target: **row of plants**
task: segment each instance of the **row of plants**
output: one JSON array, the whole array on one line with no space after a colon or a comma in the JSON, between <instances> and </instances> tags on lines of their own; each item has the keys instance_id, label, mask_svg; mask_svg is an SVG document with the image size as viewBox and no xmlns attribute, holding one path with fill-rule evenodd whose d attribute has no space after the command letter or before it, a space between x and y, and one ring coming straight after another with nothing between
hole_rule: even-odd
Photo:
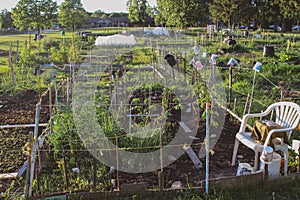
<instances>
[{"instance_id":1,"label":"row of plants","mask_svg":"<svg viewBox=\"0 0 300 200\"><path fill-rule=\"evenodd\" d=\"M59 191L64 187L66 191L85 190L92 191L96 186L96 190L112 190L113 186L110 180L113 178L108 168L94 159L84 147L76 131L70 107L55 109L54 122L54 134L50 135L47 142L50 146L51 152L48 156L46 171L42 172L39 179L34 186L37 195L51 193ZM264 76L270 79L276 84L283 80L282 85L287 87L287 92L284 97L289 97L291 91L298 90L297 84L299 80L297 65L286 63L276 63L278 58L269 58L258 56L249 60L250 57L246 56L241 59L241 63L251 62L243 69L235 68L233 88L245 94L250 93L253 75L251 70L255 61L259 60L265 62L262 72ZM154 134L152 138L147 140L143 140L124 133L115 122L113 117L109 110L111 87L113 87L112 82L102 79L98 84L98 92L95 98L97 103L96 108L97 117L102 128L107 136L115 143L115 137L118 136L118 143L120 147L134 150L135 151L145 151L137 148L145 146L156 147L160 144L160 134ZM131 112L135 114L146 114L153 105L147 106L149 102L149 96L159 96L158 101L165 102L166 111L172 107L168 107L167 99L171 100L175 110L180 108L175 96L171 96L172 92L167 90L158 84L151 84L149 85L141 85L136 88L125 88L130 92L136 92L136 95L132 97L131 102L132 106L126 108L127 112ZM258 75L257 82L262 85L255 85L260 89L255 90L255 98L263 103L263 105L254 102L254 107L253 111L259 111L272 102L277 101L280 97L278 89L265 78ZM76 57L80 53L71 49L75 46L79 46L73 40L67 44L68 48L65 48L65 44L48 41L49 43L45 40L44 46L50 51L52 51L53 59L57 58L57 63L67 58L70 52ZM149 53L149 49L140 49L139 51L133 52L130 56L126 55L117 60L117 64L125 64L129 68L137 68L133 64L142 64L151 62L153 55ZM247 46L240 45L232 49L227 53L219 57L220 61L228 61L231 56L242 51L242 53L247 53ZM201 82L197 82L194 86L194 90L198 93L199 98L199 102L204 103L207 99L208 95ZM176 130L176 124L169 123L171 130L167 127L162 139L165 145L173 137L167 132ZM236 113L242 114L244 107L245 97L234 93L234 97L238 99L242 99L242 103L236 107ZM140 117L131 119L138 126L144 126L149 119L146 117ZM228 70L224 70L222 73L225 85L228 85ZM30 57L30 55L34 57L34 53L28 47L24 54ZM19 75L23 77L26 74L31 77L28 69L26 68ZM286 51L287 54L292 53L298 59L295 47L293 51ZM79 173L71 171L74 168L79 168ZM187 72L191 74L192 68L188 67ZM98 182L94 187L94 180L95 176ZM25 63L36 59L20 61ZM152 148L145 150L149 152L157 148ZM229 48L228 46L221 44L225 48ZM59 54L62 47L63 53ZM256 52L255 56L262 53ZM191 76L187 78L191 82ZM96 171L96 175L90 173ZM184 67L181 63L179 67ZM151 76L151 72L149 74L145 76ZM37 85L40 89L41 84ZM106 85L111 84L110 88Z\"/></svg>"}]
</instances>

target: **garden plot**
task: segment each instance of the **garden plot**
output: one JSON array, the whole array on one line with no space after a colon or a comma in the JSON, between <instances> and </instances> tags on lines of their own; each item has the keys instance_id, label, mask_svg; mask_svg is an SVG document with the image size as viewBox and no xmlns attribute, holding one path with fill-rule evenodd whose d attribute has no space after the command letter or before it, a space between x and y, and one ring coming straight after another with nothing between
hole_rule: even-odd
<instances>
[{"instance_id":1,"label":"garden plot","mask_svg":"<svg viewBox=\"0 0 300 200\"><path fill-rule=\"evenodd\" d=\"M182 80L178 80L177 70L184 70L178 67L173 80L172 70L162 59L165 53L161 50L159 59L163 64L156 63L152 64L139 63L134 66L131 62L143 53L143 49L139 52L130 52L131 56L127 53L115 56L122 60L112 64L108 57L90 56L96 63L82 67L75 78L72 94L72 109L78 109L83 116L83 121L74 121L74 114L69 106L55 109L53 134L47 139L51 150L48 154L48 158L42 162L47 166L39 173L40 188L34 188L42 193L60 192L63 187L65 191L96 190L106 191L122 187L122 185L147 182L149 188L154 189L158 187L158 171L164 170L164 188L170 188L174 182L181 181L183 187L194 186L200 186L205 178L205 168L196 169L193 162L185 152L178 159L173 160L173 156L168 156L172 163L146 173L139 172L131 173L115 170L122 166L125 167L133 163L127 157L122 155L121 150L136 153L146 153L156 151L170 142L180 130L190 138L191 146L197 154L204 147L205 123L199 116L194 120L189 120L184 122L180 113L192 115L194 111L192 107L193 103L185 93L181 93L180 89L186 89L186 81L192 81L191 77L181 77ZM238 128L238 124L226 121L219 139L213 148L210 163L210 178L223 177L235 175L236 167L230 166L231 155L235 134ZM98 146L102 142L97 138L100 128L112 144L118 146L118 150L110 148L104 148L106 144ZM95 134L90 137L86 138L79 134L80 126L89 123L95 114L97 124L81 130L85 130L84 134L89 134L96 130ZM109 152L114 163L106 166L93 157L104 153ZM164 88L164 84L175 80L181 87L177 90L170 85ZM152 56L144 56L143 60L151 62ZM151 165L151 161L141 165L142 169ZM180 145L184 151L184 142L174 144ZM203 75L209 75L210 71L204 70ZM163 123L159 123L146 126L154 122L159 122L161 119ZM85 108L79 107L91 102ZM198 74L195 80L202 79ZM205 158L201 158L201 162L205 163ZM191 75L192 68L187 69ZM247 156L244 161L250 161ZM191 131L195 135L188 135ZM104 49L106 54L108 49ZM178 97L182 98L179 102Z\"/></svg>"},{"instance_id":2,"label":"garden plot","mask_svg":"<svg viewBox=\"0 0 300 200\"><path fill-rule=\"evenodd\" d=\"M183 42L181 46L172 41L165 40L161 43L155 39L143 43L154 44L150 47L143 48L139 46L137 51L132 47L128 48L120 47L103 48L94 54L86 55L88 65L83 64L74 80L75 86L83 86L83 90L73 90L68 93L70 100L55 106L53 133L46 138L47 144L42 151L46 155L42 161L43 167L33 188L36 195L65 191L108 191L125 188L125 184L147 183L147 189L157 189L160 184L158 173L163 171L163 189L172 188L173 183L180 181L183 187L203 186L205 168L196 169L190 157L184 152L178 159L168 157L172 163L146 173L115 170L120 167L132 164L131 160L117 152L121 150L138 153L146 153L158 150L172 141L179 129L189 136L192 142L190 146L198 154L205 146L204 140L206 128L204 118L197 118L183 122L181 112L193 113L193 101L184 98L184 94L174 92L175 90L172 86L164 87L165 82L177 81L182 88L186 88L185 81L191 84L198 99L200 114L204 112L204 103L210 100L205 90L206 84L211 84L203 77L210 77L212 73L211 68L206 68L198 70L190 66L188 62L195 53ZM237 169L230 164L235 135L239 127L238 123L226 120L221 130L220 138L215 140L210 152L210 159L209 178L221 178L235 175ZM109 142L113 143L117 148L106 148L96 145L101 140L96 138L98 132L90 138L83 138L78 133L78 125L90 123L93 117L96 117L96 126L89 126L83 133L87 134L102 129ZM238 153L244 156L238 161L253 164L254 153L248 149L241 147ZM111 152L113 164L105 165L93 156L104 152L105 150ZM173 52L179 62L172 70L164 59L169 52ZM84 117L83 121L74 121L74 109L78 108L88 102L93 102L80 111ZM212 125L211 130L212 135L217 132L217 128ZM147 167L152 162L146 162L141 167ZM206 61L197 56L203 65ZM205 163L205 157L200 157L201 162ZM175 144L183 147L184 142ZM184 76L177 76L179 70ZM96 113L86 112L93 109ZM221 95L215 91L214 96ZM32 112L33 116L35 109L33 105ZM156 124L151 122L166 122ZM191 131L196 135L189 135ZM150 136L146 140L143 136ZM222 78L227 75L225 71ZM244 74L249 77L249 72ZM140 130L139 135L135 134ZM182 55L177 57L177 53ZM68 84L73 84L70 80Z\"/></svg>"}]
</instances>

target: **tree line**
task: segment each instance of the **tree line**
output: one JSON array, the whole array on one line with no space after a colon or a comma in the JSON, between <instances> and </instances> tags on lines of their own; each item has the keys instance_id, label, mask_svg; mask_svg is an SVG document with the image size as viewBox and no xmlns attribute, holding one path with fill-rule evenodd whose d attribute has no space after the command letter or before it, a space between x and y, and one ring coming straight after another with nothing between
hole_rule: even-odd
<instances>
[{"instance_id":1,"label":"tree line","mask_svg":"<svg viewBox=\"0 0 300 200\"><path fill-rule=\"evenodd\" d=\"M128 13L113 13L109 16L127 16L131 24L137 26L147 26L153 22L158 26L166 26L175 27L183 29L190 26L204 26L207 24L223 25L229 28L233 28L240 25L252 25L259 28L267 28L270 24L274 24L274 31L278 25L282 26L282 32L291 30L292 25L299 24L300 20L300 4L299 0L157 0L157 5L151 6L148 0L127 0L127 7ZM0 12L0 28L4 29L16 27L20 30L25 30L29 28L34 28L38 30L50 28L53 23L58 23L62 27L73 30L85 24L87 19L91 17L108 17L108 14L100 10L90 13L85 10L80 0L64 0L59 7L56 1L52 0L19 0L16 6L10 12L5 9ZM101 2L98 6L101 7Z\"/></svg>"}]
</instances>

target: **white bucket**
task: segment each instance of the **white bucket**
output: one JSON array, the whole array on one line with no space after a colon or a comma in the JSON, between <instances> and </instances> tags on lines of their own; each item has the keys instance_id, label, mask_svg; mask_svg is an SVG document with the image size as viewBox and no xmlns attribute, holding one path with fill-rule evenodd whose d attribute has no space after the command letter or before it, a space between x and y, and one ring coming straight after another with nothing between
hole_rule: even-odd
<instances>
[{"instance_id":1,"label":"white bucket","mask_svg":"<svg viewBox=\"0 0 300 200\"><path fill-rule=\"evenodd\" d=\"M270 165L269 163L268 169L269 177L273 177L280 176L281 159L281 156L278 154L274 152L273 155L272 161Z\"/></svg>"}]
</instances>

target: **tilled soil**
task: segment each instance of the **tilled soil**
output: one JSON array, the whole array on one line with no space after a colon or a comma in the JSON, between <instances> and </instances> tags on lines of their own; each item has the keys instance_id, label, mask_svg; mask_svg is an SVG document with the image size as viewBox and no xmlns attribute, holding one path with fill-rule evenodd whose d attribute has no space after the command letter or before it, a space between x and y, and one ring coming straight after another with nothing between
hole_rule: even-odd
<instances>
[{"instance_id":1,"label":"tilled soil","mask_svg":"<svg viewBox=\"0 0 300 200\"><path fill-rule=\"evenodd\" d=\"M11 128L7 129L0 129L0 173L17 172L27 158L24 152L24 146L28 140L28 135L30 131L33 131L33 128ZM34 91L31 90L12 96L5 94L0 95L1 98L0 105L4 105L0 109L0 125L15 124L33 124L35 119L35 112L36 104L38 101L38 94ZM232 176L236 174L237 166L231 166L231 158L235 135L239 128L239 124L231 120L227 120L224 125L222 133L216 145L214 146L210 155L209 168L209 177L214 178ZM203 166L201 169L196 169L187 154L184 154L177 160L168 166L164 168L163 177L164 175L164 187L168 188L176 181L180 181L185 186L198 186L202 183L200 181L205 179L205 158L201 159ZM120 172L120 179L121 183L128 183L147 182L148 184L153 186L158 184L157 172L153 172L141 174L132 174ZM49 118L49 110L47 97L45 97L42 102L42 106L40 114L40 123L46 123ZM253 163L254 153L250 150L245 148L241 145L239 152L245 158L240 160L240 162L244 162ZM204 138L205 134L205 122L201 122L197 137L200 138ZM200 146L195 143L192 147L197 154L199 152Z\"/></svg>"}]
</instances>

